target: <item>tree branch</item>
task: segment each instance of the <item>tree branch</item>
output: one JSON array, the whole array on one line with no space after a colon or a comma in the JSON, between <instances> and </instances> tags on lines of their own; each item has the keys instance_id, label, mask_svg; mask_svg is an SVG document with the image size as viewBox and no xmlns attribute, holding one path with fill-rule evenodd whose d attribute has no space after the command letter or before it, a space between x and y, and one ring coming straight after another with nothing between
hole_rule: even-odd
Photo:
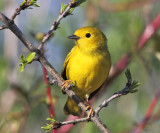
<instances>
[{"instance_id":1,"label":"tree branch","mask_svg":"<svg viewBox=\"0 0 160 133\"><path fill-rule=\"evenodd\" d=\"M8 26L8 29L10 29L22 42L31 52L35 52L38 53L38 50L28 41L24 35L20 30L14 23L14 22L7 18L4 14L0 12L0 20L4 23L7 28Z\"/></svg>"},{"instance_id":2,"label":"tree branch","mask_svg":"<svg viewBox=\"0 0 160 133\"><path fill-rule=\"evenodd\" d=\"M68 5L64 12L62 13L60 13L60 14L57 19L58 20L54 20L52 25L50 29L46 35L44 37L42 41L38 47L38 48L40 51L43 47L45 43L51 36L53 31L57 29L60 23L61 19L71 14L69 13L70 9L77 6L76 2L72 2L72 0L71 0Z\"/></svg>"},{"instance_id":3,"label":"tree branch","mask_svg":"<svg viewBox=\"0 0 160 133\"><path fill-rule=\"evenodd\" d=\"M56 129L59 128L64 125L72 124L76 124L82 122L89 122L90 120L90 118L88 117L84 117L86 118L75 119L70 121L58 122L56 121L53 127L52 128L52 129Z\"/></svg>"},{"instance_id":4,"label":"tree branch","mask_svg":"<svg viewBox=\"0 0 160 133\"><path fill-rule=\"evenodd\" d=\"M104 107L106 107L109 103L110 102L114 99L123 95L124 94L118 93L116 94L115 94L108 99L103 101L102 104L99 105L99 106L95 111L96 114L99 114L100 110Z\"/></svg>"}]
</instances>

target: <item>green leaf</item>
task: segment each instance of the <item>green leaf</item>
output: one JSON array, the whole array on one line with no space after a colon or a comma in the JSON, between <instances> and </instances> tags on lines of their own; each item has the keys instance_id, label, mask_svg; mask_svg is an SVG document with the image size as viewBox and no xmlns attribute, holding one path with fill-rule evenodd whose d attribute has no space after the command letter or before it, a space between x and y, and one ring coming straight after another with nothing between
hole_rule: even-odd
<instances>
[{"instance_id":1,"label":"green leaf","mask_svg":"<svg viewBox=\"0 0 160 133\"><path fill-rule=\"evenodd\" d=\"M69 5L64 4L64 6L62 2L61 7L60 13L63 13L67 7Z\"/></svg>"},{"instance_id":2,"label":"green leaf","mask_svg":"<svg viewBox=\"0 0 160 133\"><path fill-rule=\"evenodd\" d=\"M22 7L23 6L26 4L27 0L24 0L21 4L20 6Z\"/></svg>"},{"instance_id":3,"label":"green leaf","mask_svg":"<svg viewBox=\"0 0 160 133\"><path fill-rule=\"evenodd\" d=\"M69 11L70 15L74 10L75 8L71 8Z\"/></svg>"},{"instance_id":4,"label":"green leaf","mask_svg":"<svg viewBox=\"0 0 160 133\"><path fill-rule=\"evenodd\" d=\"M51 118L47 118L46 120L50 121L51 124L46 124L46 126L40 128L47 130L45 132L51 131L53 127L53 125L56 121L54 117L51 115Z\"/></svg>"},{"instance_id":5,"label":"green leaf","mask_svg":"<svg viewBox=\"0 0 160 133\"><path fill-rule=\"evenodd\" d=\"M20 64L20 71L23 72L26 65L31 62L34 58L36 54L35 52L30 52L32 53L28 54L27 58L25 59L24 55L21 55L20 59L21 57Z\"/></svg>"},{"instance_id":6,"label":"green leaf","mask_svg":"<svg viewBox=\"0 0 160 133\"><path fill-rule=\"evenodd\" d=\"M53 125L55 123L55 119L53 118L47 118L46 120L50 121Z\"/></svg>"},{"instance_id":7,"label":"green leaf","mask_svg":"<svg viewBox=\"0 0 160 133\"><path fill-rule=\"evenodd\" d=\"M29 64L34 58L36 54L35 52L31 52L30 55L29 53L26 59L26 60Z\"/></svg>"},{"instance_id":8,"label":"green leaf","mask_svg":"<svg viewBox=\"0 0 160 133\"><path fill-rule=\"evenodd\" d=\"M127 69L125 73L126 76L129 83L133 82L132 81L132 77L129 69Z\"/></svg>"},{"instance_id":9,"label":"green leaf","mask_svg":"<svg viewBox=\"0 0 160 133\"><path fill-rule=\"evenodd\" d=\"M40 6L39 4L33 4L33 6L37 7L41 7Z\"/></svg>"},{"instance_id":10,"label":"green leaf","mask_svg":"<svg viewBox=\"0 0 160 133\"><path fill-rule=\"evenodd\" d=\"M20 56L21 60L20 62L23 63L25 62L25 59L23 55Z\"/></svg>"},{"instance_id":11,"label":"green leaf","mask_svg":"<svg viewBox=\"0 0 160 133\"><path fill-rule=\"evenodd\" d=\"M72 0L72 3L77 2L78 3L77 6L78 6L87 0Z\"/></svg>"},{"instance_id":12,"label":"green leaf","mask_svg":"<svg viewBox=\"0 0 160 133\"><path fill-rule=\"evenodd\" d=\"M41 127L41 129L50 130L50 127L46 126L47 127Z\"/></svg>"},{"instance_id":13,"label":"green leaf","mask_svg":"<svg viewBox=\"0 0 160 133\"><path fill-rule=\"evenodd\" d=\"M20 68L20 72L23 72L25 67L25 65L21 65Z\"/></svg>"},{"instance_id":14,"label":"green leaf","mask_svg":"<svg viewBox=\"0 0 160 133\"><path fill-rule=\"evenodd\" d=\"M62 14L63 10L63 3L61 3L61 7L60 11Z\"/></svg>"}]
</instances>

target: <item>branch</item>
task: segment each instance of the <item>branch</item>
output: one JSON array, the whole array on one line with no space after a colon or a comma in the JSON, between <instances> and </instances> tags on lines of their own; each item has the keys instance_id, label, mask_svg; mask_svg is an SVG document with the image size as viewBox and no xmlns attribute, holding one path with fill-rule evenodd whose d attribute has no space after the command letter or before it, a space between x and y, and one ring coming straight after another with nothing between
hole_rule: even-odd
<instances>
[{"instance_id":1,"label":"branch","mask_svg":"<svg viewBox=\"0 0 160 133\"><path fill-rule=\"evenodd\" d=\"M114 99L119 97L123 95L124 94L118 93L116 94L115 94L108 99L103 101L101 105L99 105L99 106L95 111L95 113L99 114L100 110L104 107L106 107L109 103L110 102Z\"/></svg>"},{"instance_id":2,"label":"branch","mask_svg":"<svg viewBox=\"0 0 160 133\"><path fill-rule=\"evenodd\" d=\"M14 22L7 18L4 14L0 12L0 20L4 23L7 28L8 26L8 29L10 29L22 42L31 52L35 52L38 53L38 50L28 41L24 35L14 23Z\"/></svg>"},{"instance_id":3,"label":"branch","mask_svg":"<svg viewBox=\"0 0 160 133\"><path fill-rule=\"evenodd\" d=\"M15 21L13 20L15 19L17 15L19 15L21 11L26 9L27 8L31 6L33 6L40 7L38 6L40 5L36 4L37 0L23 0L23 1L19 7L17 8L16 9L14 13L11 18L11 21Z\"/></svg>"},{"instance_id":4,"label":"branch","mask_svg":"<svg viewBox=\"0 0 160 133\"><path fill-rule=\"evenodd\" d=\"M70 131L73 127L75 125L71 124L68 124L70 125L64 125L63 128L61 128L57 129L57 132L60 133L66 133L70 132ZM67 119L64 121L70 121L74 119L78 119L79 117L71 115L69 115Z\"/></svg>"},{"instance_id":5,"label":"branch","mask_svg":"<svg viewBox=\"0 0 160 133\"><path fill-rule=\"evenodd\" d=\"M63 13L60 13L59 18L58 16L57 20L54 20L52 25L50 29L46 35L44 37L41 43L38 47L38 48L40 51L43 47L45 43L51 36L53 31L57 29L60 23L61 19L71 14L69 13L70 9L75 7L78 6L77 2L72 2L72 0L71 0Z\"/></svg>"},{"instance_id":6,"label":"branch","mask_svg":"<svg viewBox=\"0 0 160 133\"><path fill-rule=\"evenodd\" d=\"M88 117L84 117L86 118L75 119L70 121L58 122L57 121L55 122L53 127L52 128L52 129L56 129L59 128L64 125L72 124L76 124L82 122L89 122L90 120L90 118Z\"/></svg>"},{"instance_id":7,"label":"branch","mask_svg":"<svg viewBox=\"0 0 160 133\"><path fill-rule=\"evenodd\" d=\"M123 95L127 95L129 93L133 93L137 91L135 88L139 86L141 84L139 82L134 80L132 83L132 77L129 69L127 69L125 73L126 76L128 81L127 82L125 87L123 88L125 89L123 89L117 93L116 93L108 99L103 101L101 105L99 105L99 107L95 110L95 114L97 114L98 115L100 111L103 107L106 107L109 103L110 102L114 99L119 97Z\"/></svg>"}]
</instances>

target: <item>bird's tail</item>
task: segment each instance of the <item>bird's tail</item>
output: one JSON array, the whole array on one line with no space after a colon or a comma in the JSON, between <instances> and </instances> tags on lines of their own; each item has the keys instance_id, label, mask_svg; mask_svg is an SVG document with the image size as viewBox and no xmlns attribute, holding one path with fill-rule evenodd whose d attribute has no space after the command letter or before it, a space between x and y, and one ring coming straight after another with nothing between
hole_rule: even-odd
<instances>
[{"instance_id":1,"label":"bird's tail","mask_svg":"<svg viewBox=\"0 0 160 133\"><path fill-rule=\"evenodd\" d=\"M64 113L68 115L69 114L75 115L76 116L80 116L82 111L74 101L69 97L68 98L64 107Z\"/></svg>"}]
</instances>

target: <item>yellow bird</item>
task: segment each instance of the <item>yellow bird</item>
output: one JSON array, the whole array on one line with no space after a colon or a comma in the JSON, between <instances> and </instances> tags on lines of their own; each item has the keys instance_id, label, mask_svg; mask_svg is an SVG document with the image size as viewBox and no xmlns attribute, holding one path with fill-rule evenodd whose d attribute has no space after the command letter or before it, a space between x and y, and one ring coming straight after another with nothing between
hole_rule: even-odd
<instances>
[{"instance_id":1,"label":"yellow bird","mask_svg":"<svg viewBox=\"0 0 160 133\"><path fill-rule=\"evenodd\" d=\"M78 29L74 34L74 35L67 37L74 40L76 44L67 56L65 60L62 72L62 77L66 80L70 80L74 83L75 81L77 86L73 87L73 91L84 101L86 99L93 97L100 89L100 88L104 82L107 78L110 70L111 64L111 59L110 54L108 50L107 44L107 40L105 36L98 28L92 27L85 27ZM80 115L82 111L81 110L73 100L69 97L68 97L67 101L64 107L64 110L65 114L71 114L76 116Z\"/></svg>"}]
</instances>

